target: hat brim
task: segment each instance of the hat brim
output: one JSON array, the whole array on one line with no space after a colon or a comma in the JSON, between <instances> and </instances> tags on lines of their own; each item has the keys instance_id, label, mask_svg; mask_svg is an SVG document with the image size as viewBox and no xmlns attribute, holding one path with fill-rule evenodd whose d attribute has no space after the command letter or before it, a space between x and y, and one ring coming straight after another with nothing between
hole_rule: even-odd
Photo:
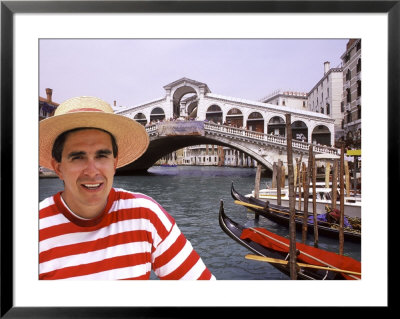
<instances>
[{"instance_id":1,"label":"hat brim","mask_svg":"<svg viewBox=\"0 0 400 319\"><path fill-rule=\"evenodd\" d=\"M50 117L39 122L39 165L49 169L53 169L51 162L52 158L52 151L53 145L57 137L62 133L69 130L77 128L96 128L108 131L115 137L118 147L118 159L117 168L125 166L133 162L141 156L146 150L149 144L149 137L144 127L139 123L127 117L111 113L93 112L76 112Z\"/></svg>"}]
</instances>

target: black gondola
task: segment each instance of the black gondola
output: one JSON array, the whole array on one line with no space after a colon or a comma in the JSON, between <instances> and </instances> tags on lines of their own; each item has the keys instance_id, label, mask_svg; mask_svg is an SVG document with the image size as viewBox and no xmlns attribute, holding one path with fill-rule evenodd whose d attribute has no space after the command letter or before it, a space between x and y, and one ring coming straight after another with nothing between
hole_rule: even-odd
<instances>
[{"instance_id":1,"label":"black gondola","mask_svg":"<svg viewBox=\"0 0 400 319\"><path fill-rule=\"evenodd\" d=\"M231 190L231 195L233 199L250 205L246 206L255 213L287 227L289 226L289 208L284 206L277 205L269 203L267 208L265 208L266 202L252 197L247 197L241 194L236 191L232 181ZM318 235L334 238L339 238L339 229L330 227L331 225L325 222L318 222ZM344 240L361 243L361 234L362 233L344 229L343 233L344 235ZM296 228L301 231L303 222L303 212L296 210L295 213L295 218ZM314 233L314 223L307 223L307 231L312 234Z\"/></svg>"},{"instance_id":2,"label":"black gondola","mask_svg":"<svg viewBox=\"0 0 400 319\"><path fill-rule=\"evenodd\" d=\"M260 256L278 259L288 259L289 257L288 253L268 248L248 238L242 240L241 235L245 227L229 218L224 212L223 201L221 200L219 212L219 223L222 230L234 240L248 249L255 254ZM306 280L338 280L349 279L344 277L342 273L333 271L309 268L300 268L300 270L297 274L297 279ZM269 263L274 267L283 273L290 276L290 271L289 266L275 263Z\"/></svg>"}]
</instances>

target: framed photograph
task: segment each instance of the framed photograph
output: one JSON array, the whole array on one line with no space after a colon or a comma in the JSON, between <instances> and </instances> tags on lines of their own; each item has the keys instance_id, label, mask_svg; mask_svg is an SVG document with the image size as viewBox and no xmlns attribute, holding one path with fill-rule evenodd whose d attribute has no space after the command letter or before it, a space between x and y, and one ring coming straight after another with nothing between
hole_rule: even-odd
<instances>
[{"instance_id":1,"label":"framed photograph","mask_svg":"<svg viewBox=\"0 0 400 319\"><path fill-rule=\"evenodd\" d=\"M232 312L239 306L253 313L263 307L300 307L321 306L326 307L349 306L389 308L388 238L389 212L399 174L398 126L399 84L400 1L192 1L1 1L1 245L1 317L39 318L68 317L90 318L183 317L194 311L198 314L205 314L217 308ZM307 282L284 280L222 280L210 283L163 281L114 282L94 281L38 281L38 143L37 106L39 93L39 39L115 39L211 39L342 39L361 38L363 42L363 109L362 117L363 201L362 280L355 282Z\"/></svg>"}]
</instances>

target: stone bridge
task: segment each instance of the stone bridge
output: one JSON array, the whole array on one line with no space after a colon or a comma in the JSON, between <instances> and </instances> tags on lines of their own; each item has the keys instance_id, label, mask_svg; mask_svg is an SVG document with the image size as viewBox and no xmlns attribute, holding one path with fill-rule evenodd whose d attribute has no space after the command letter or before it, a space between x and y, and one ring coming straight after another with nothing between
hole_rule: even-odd
<instances>
[{"instance_id":1,"label":"stone bridge","mask_svg":"<svg viewBox=\"0 0 400 319\"><path fill-rule=\"evenodd\" d=\"M166 121L147 126L146 129L150 137L150 144L148 149L142 157L133 163L118 170L118 174L122 175L137 172L146 171L160 158L176 150L193 145L210 144L225 146L238 150L248 155L265 167L272 170L273 163L280 159L286 166L287 160L287 155L286 150L287 144L286 137L267 134L239 128L202 121ZM299 157L302 153L303 159L307 162L310 143L297 140L292 140L293 157ZM341 152L335 148L313 144L313 150L315 154L325 153L338 155Z\"/></svg>"},{"instance_id":2,"label":"stone bridge","mask_svg":"<svg viewBox=\"0 0 400 319\"><path fill-rule=\"evenodd\" d=\"M186 78L182 78L164 86L165 96L140 105L124 107L117 107L114 101L114 109L115 113L131 118L145 126L151 138L150 147L144 156L135 163L120 172L127 172L134 170L145 170L150 167L160 158L178 149L193 145L210 144L226 146L246 153L266 167L271 168L273 163L279 159L286 163L286 133L285 114L290 113L293 140L293 150L295 154L303 153L303 158L307 157L309 143L315 143L314 149L315 153L326 152L337 152L334 148L316 146L321 144L330 146L334 145L335 128L333 119L329 115L309 111L304 108L297 108L275 105L212 93L207 84Z\"/></svg>"}]
</instances>

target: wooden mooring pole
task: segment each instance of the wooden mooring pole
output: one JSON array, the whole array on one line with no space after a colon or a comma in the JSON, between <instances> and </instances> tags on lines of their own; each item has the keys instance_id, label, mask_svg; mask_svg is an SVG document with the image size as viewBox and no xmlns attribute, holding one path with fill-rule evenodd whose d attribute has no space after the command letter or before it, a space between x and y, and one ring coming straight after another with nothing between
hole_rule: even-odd
<instances>
[{"instance_id":1,"label":"wooden mooring pole","mask_svg":"<svg viewBox=\"0 0 400 319\"><path fill-rule=\"evenodd\" d=\"M254 190L255 194L254 195L257 200L259 197L260 186L261 174L262 165L258 163L257 162L257 167L255 179L255 185Z\"/></svg>"},{"instance_id":2,"label":"wooden mooring pole","mask_svg":"<svg viewBox=\"0 0 400 319\"><path fill-rule=\"evenodd\" d=\"M302 155L301 155L299 160L298 163L296 158L296 160L298 169L298 190L299 188L298 197L298 210L301 210L302 190L301 192L303 182L302 181Z\"/></svg>"},{"instance_id":3,"label":"wooden mooring pole","mask_svg":"<svg viewBox=\"0 0 400 319\"><path fill-rule=\"evenodd\" d=\"M339 233L339 254L343 256L344 236L344 147L343 144L341 148L340 165L340 214Z\"/></svg>"},{"instance_id":4,"label":"wooden mooring pole","mask_svg":"<svg viewBox=\"0 0 400 319\"><path fill-rule=\"evenodd\" d=\"M260 185L261 177L261 173L262 165L259 163L257 163L257 167L255 181L255 193L254 195L258 200L259 196ZM257 213L255 213L255 220L258 221L259 219L259 214Z\"/></svg>"},{"instance_id":5,"label":"wooden mooring pole","mask_svg":"<svg viewBox=\"0 0 400 319\"><path fill-rule=\"evenodd\" d=\"M282 168L281 177L281 181L282 185L281 183L282 188L285 188L285 176L286 176L285 171L285 167L282 162L281 170Z\"/></svg>"},{"instance_id":6,"label":"wooden mooring pole","mask_svg":"<svg viewBox=\"0 0 400 319\"><path fill-rule=\"evenodd\" d=\"M313 152L312 145L309 146L309 151L308 166L305 175L305 182L303 186L304 188L304 215L302 227L302 243L305 244L307 236L308 228L307 222L308 220L308 212L309 194L310 180L312 165L312 156Z\"/></svg>"},{"instance_id":7,"label":"wooden mooring pole","mask_svg":"<svg viewBox=\"0 0 400 319\"><path fill-rule=\"evenodd\" d=\"M332 206L332 210L336 209L337 193L337 189L338 171L338 164L336 158L333 163L333 167L332 182L332 200L331 204Z\"/></svg>"},{"instance_id":8,"label":"wooden mooring pole","mask_svg":"<svg viewBox=\"0 0 400 319\"><path fill-rule=\"evenodd\" d=\"M328 188L329 188L330 172L330 162L327 160L326 159L325 166L325 187Z\"/></svg>"},{"instance_id":9,"label":"wooden mooring pole","mask_svg":"<svg viewBox=\"0 0 400 319\"><path fill-rule=\"evenodd\" d=\"M281 205L281 183L282 165L282 161L280 160L278 160L277 171L277 205Z\"/></svg>"},{"instance_id":10,"label":"wooden mooring pole","mask_svg":"<svg viewBox=\"0 0 400 319\"><path fill-rule=\"evenodd\" d=\"M289 251L290 257L289 261L290 271L290 277L293 281L297 279L296 254L296 235L295 212L294 182L293 162L292 151L292 139L291 118L291 114L286 114L286 121L287 143L287 155L288 177L289 199L289 208L290 212L289 225L289 236L290 240Z\"/></svg>"},{"instance_id":11,"label":"wooden mooring pole","mask_svg":"<svg viewBox=\"0 0 400 319\"><path fill-rule=\"evenodd\" d=\"M349 169L348 162L346 159L344 162L345 177L346 193L347 196L351 196L350 186L350 182Z\"/></svg>"},{"instance_id":12,"label":"wooden mooring pole","mask_svg":"<svg viewBox=\"0 0 400 319\"><path fill-rule=\"evenodd\" d=\"M273 168L272 183L271 188L274 188L272 189L276 188L277 174L277 164L275 161L273 164Z\"/></svg>"},{"instance_id":13,"label":"wooden mooring pole","mask_svg":"<svg viewBox=\"0 0 400 319\"><path fill-rule=\"evenodd\" d=\"M313 197L313 211L314 231L314 247L318 248L318 232L317 221L316 202L316 174L317 176L316 167L316 163L315 156L312 154L311 153L312 159L312 177Z\"/></svg>"},{"instance_id":14,"label":"wooden mooring pole","mask_svg":"<svg viewBox=\"0 0 400 319\"><path fill-rule=\"evenodd\" d=\"M297 180L298 180L297 176L298 174L297 170L298 164L297 166L298 158L296 158L296 165L293 165L293 169L294 181L294 191L295 195L294 195L296 198L297 188Z\"/></svg>"}]
</instances>

